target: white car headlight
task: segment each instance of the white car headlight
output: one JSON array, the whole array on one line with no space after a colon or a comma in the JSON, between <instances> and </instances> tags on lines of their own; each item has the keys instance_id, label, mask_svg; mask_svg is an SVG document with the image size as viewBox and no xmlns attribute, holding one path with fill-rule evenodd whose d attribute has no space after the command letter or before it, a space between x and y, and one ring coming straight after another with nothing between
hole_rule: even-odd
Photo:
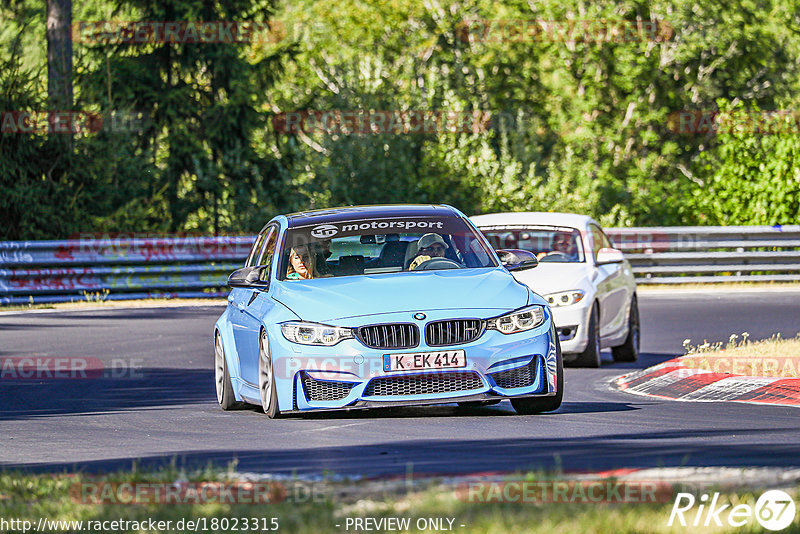
<instances>
[{"instance_id":1,"label":"white car headlight","mask_svg":"<svg viewBox=\"0 0 800 534\"><path fill-rule=\"evenodd\" d=\"M575 304L581 301L585 297L585 292L581 290L570 290L572 291L567 291L549 294L543 296L551 307L567 306Z\"/></svg>"},{"instance_id":2,"label":"white car headlight","mask_svg":"<svg viewBox=\"0 0 800 534\"><path fill-rule=\"evenodd\" d=\"M542 324L545 319L545 315L543 307L539 305L533 305L495 318L487 319L487 329L497 330L504 334L510 334L524 331L532 329Z\"/></svg>"},{"instance_id":3,"label":"white car headlight","mask_svg":"<svg viewBox=\"0 0 800 534\"><path fill-rule=\"evenodd\" d=\"M297 322L293 321L280 324L284 338L294 343L307 345L332 346L346 339L350 339L354 337L352 329L305 322Z\"/></svg>"}]
</instances>

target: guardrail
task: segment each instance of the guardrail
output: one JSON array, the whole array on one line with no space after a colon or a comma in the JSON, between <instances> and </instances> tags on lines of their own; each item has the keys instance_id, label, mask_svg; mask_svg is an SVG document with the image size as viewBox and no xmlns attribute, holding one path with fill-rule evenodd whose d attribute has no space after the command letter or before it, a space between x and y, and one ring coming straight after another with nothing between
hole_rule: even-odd
<instances>
[{"instance_id":1,"label":"guardrail","mask_svg":"<svg viewBox=\"0 0 800 534\"><path fill-rule=\"evenodd\" d=\"M772 226L689 227L615 228L606 230L615 245L625 252L639 284L656 284L770 281L800 281L800 225L776 225Z\"/></svg>"},{"instance_id":2,"label":"guardrail","mask_svg":"<svg viewBox=\"0 0 800 534\"><path fill-rule=\"evenodd\" d=\"M242 266L256 236L142 238L125 236L102 239L92 238L56 241L0 242L0 304L16 304L123 299L221 297L227 293L226 282L229 273Z\"/></svg>"},{"instance_id":3,"label":"guardrail","mask_svg":"<svg viewBox=\"0 0 800 534\"><path fill-rule=\"evenodd\" d=\"M226 295L226 275L242 265L256 236L141 238L124 236L102 239L90 238L56 241L0 242L0 304L16 304L140 298L220 297ZM800 281L800 225L782 226L608 228L607 232L617 247L624 251L640 284L661 284L742 281Z\"/></svg>"}]
</instances>

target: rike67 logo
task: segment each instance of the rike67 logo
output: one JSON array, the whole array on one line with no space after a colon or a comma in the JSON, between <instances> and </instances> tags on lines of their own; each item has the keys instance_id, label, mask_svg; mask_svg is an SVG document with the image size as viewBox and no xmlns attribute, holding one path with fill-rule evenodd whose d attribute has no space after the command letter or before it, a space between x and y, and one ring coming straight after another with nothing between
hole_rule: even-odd
<instances>
[{"instance_id":1,"label":"rike67 logo","mask_svg":"<svg viewBox=\"0 0 800 534\"><path fill-rule=\"evenodd\" d=\"M675 500L667 525L672 526L677 523L682 526L703 527L715 526L722 527L725 521L730 527L742 527L756 522L765 529L772 531L780 531L791 525L795 517L796 509L794 501L790 495L780 490L769 490L762 494L754 505L743 503L733 505L721 498L719 493L701 495L699 499L689 493L678 493Z\"/></svg>"}]
</instances>

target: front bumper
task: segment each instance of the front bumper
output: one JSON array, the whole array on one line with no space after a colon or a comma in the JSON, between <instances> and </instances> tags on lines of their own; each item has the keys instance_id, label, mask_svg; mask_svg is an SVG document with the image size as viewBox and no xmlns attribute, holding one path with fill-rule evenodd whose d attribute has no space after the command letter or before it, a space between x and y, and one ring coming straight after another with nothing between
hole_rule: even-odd
<instances>
[{"instance_id":1,"label":"front bumper","mask_svg":"<svg viewBox=\"0 0 800 534\"><path fill-rule=\"evenodd\" d=\"M556 307L552 308L552 313L556 328L559 335L563 354L576 354L584 351L588 342L588 326L592 302L590 298L571 306Z\"/></svg>"},{"instance_id":2,"label":"front bumper","mask_svg":"<svg viewBox=\"0 0 800 534\"><path fill-rule=\"evenodd\" d=\"M392 350L368 348L356 339L343 341L332 347L305 346L292 343L282 337L278 328L270 333L274 369L281 411L305 412L309 410L421 405L468 401L494 400L514 397L547 396L556 394L556 348L550 313L546 312L545 323L530 331L507 335L491 330L486 331L476 340L470 343L446 347L431 347L426 345L424 339L413 349ZM454 369L388 372L383 369L383 355L390 354L429 352L441 352L463 348L466 358L466 367ZM451 312L429 313L426 321L454 318ZM381 322L395 322L402 318L381 317ZM479 317L474 312L460 317ZM424 329L424 322L419 322L420 329Z\"/></svg>"}]
</instances>

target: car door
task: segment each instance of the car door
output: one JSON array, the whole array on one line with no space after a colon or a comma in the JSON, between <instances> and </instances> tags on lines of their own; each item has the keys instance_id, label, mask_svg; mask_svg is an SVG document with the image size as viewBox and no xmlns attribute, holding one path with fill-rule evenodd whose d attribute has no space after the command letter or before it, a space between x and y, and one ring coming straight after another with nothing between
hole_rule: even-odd
<instances>
[{"instance_id":1,"label":"car door","mask_svg":"<svg viewBox=\"0 0 800 534\"><path fill-rule=\"evenodd\" d=\"M238 312L246 308L247 303L251 296L251 291L244 288L232 288L228 296L228 305L230 312L229 316L233 331L233 336L237 354L241 355L246 351L245 338L242 337L242 322ZM252 266L262 250L268 233L266 227L257 237L253 245L246 261L243 267L248 267Z\"/></svg>"},{"instance_id":2,"label":"car door","mask_svg":"<svg viewBox=\"0 0 800 534\"><path fill-rule=\"evenodd\" d=\"M589 232L592 245L592 253L595 263L597 298L600 305L600 326L601 338L612 336L624 328L627 308L628 292L623 273L624 264L620 263L613 263L598 265L596 260L598 251L603 248L614 248L611 243L600 227L593 223L589 223Z\"/></svg>"},{"instance_id":3,"label":"car door","mask_svg":"<svg viewBox=\"0 0 800 534\"><path fill-rule=\"evenodd\" d=\"M234 288L229 297L230 305L234 308L231 314L231 321L234 339L239 357L240 371L240 378L253 385L258 385L258 359L259 341L262 319L272 306L269 297L269 287L265 288ZM276 226L269 226L260 234L253 251L248 259L248 266L262 266L266 267L262 276L266 280L270 280L271 267L278 235L278 230Z\"/></svg>"}]
</instances>

